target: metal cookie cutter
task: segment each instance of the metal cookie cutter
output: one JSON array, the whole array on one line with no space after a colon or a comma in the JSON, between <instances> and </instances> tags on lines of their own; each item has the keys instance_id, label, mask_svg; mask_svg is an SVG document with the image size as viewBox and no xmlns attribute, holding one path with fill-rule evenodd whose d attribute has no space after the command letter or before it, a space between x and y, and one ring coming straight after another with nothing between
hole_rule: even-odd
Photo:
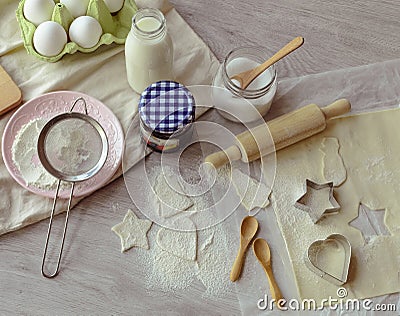
<instances>
[{"instance_id":1,"label":"metal cookie cutter","mask_svg":"<svg viewBox=\"0 0 400 316\"><path fill-rule=\"evenodd\" d=\"M347 238L340 234L333 234L322 240L316 240L310 245L304 256L304 260L307 267L313 272L322 278L336 285L340 286L347 282L351 256L351 245Z\"/></svg>"},{"instance_id":2,"label":"metal cookie cutter","mask_svg":"<svg viewBox=\"0 0 400 316\"><path fill-rule=\"evenodd\" d=\"M333 182L323 183L325 184L319 184L312 181L306 178L306 182L305 193L295 202L295 207L304 211L308 213L308 214L315 224L322 218L328 215L337 214L340 207L334 196L333 191ZM310 204L309 197L311 193L312 195L312 190L321 190L329 188L329 193L327 197L327 201L329 201L332 207L325 208L322 206L314 207Z\"/></svg>"}]
</instances>

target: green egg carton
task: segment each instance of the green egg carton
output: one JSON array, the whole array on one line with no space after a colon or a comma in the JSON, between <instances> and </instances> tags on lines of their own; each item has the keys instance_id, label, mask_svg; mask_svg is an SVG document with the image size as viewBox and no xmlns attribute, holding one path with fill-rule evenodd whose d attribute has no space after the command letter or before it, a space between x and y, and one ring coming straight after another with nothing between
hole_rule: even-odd
<instances>
[{"instance_id":1,"label":"green egg carton","mask_svg":"<svg viewBox=\"0 0 400 316\"><path fill-rule=\"evenodd\" d=\"M44 61L51 62L55 62L59 60L66 54L73 54L78 51L85 53L89 53L94 51L101 45L108 45L112 43L124 44L131 27L132 22L132 18L138 9L134 0L125 0L122 9L114 15L111 14L103 0L90 0L86 14L93 17L98 20L103 30L103 33L99 41L94 47L88 48L84 48L73 42L68 41L63 50L57 56L48 57L38 54L33 45L33 36L36 29L35 25L25 19L23 12L23 8L26 0L21 0L16 11L16 15L20 28L25 47L29 54L33 55ZM61 24L68 34L68 30L70 25L74 19L64 4L55 1L55 6L53 11L51 20Z\"/></svg>"}]
</instances>

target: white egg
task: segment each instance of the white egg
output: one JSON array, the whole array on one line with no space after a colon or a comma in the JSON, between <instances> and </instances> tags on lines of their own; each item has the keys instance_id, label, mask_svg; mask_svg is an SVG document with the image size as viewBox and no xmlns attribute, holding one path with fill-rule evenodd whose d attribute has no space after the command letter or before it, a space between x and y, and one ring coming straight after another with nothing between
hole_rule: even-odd
<instances>
[{"instance_id":1,"label":"white egg","mask_svg":"<svg viewBox=\"0 0 400 316\"><path fill-rule=\"evenodd\" d=\"M61 3L65 5L73 17L77 17L86 15L88 7L89 1L90 0L60 0Z\"/></svg>"},{"instance_id":2,"label":"white egg","mask_svg":"<svg viewBox=\"0 0 400 316\"><path fill-rule=\"evenodd\" d=\"M55 4L53 0L26 0L24 4L23 11L24 17L33 24L37 26L41 23L45 21L50 21Z\"/></svg>"},{"instance_id":3,"label":"white egg","mask_svg":"<svg viewBox=\"0 0 400 316\"><path fill-rule=\"evenodd\" d=\"M47 21L40 24L37 28L34 33L33 40L33 44L36 51L43 56L50 57L58 55L62 51L64 47L67 42L67 36L66 32L63 27L59 24L55 22L51 21Z\"/></svg>"},{"instance_id":4,"label":"white egg","mask_svg":"<svg viewBox=\"0 0 400 316\"><path fill-rule=\"evenodd\" d=\"M103 31L101 26L98 21L94 18L89 16L80 16L73 21L70 26L69 31L69 36L71 40L76 43L80 46L84 48L90 48L96 45L99 41Z\"/></svg>"},{"instance_id":5,"label":"white egg","mask_svg":"<svg viewBox=\"0 0 400 316\"><path fill-rule=\"evenodd\" d=\"M104 0L104 1L108 8L110 12L110 13L114 13L120 10L121 10L122 7L124 3L124 0Z\"/></svg>"}]
</instances>

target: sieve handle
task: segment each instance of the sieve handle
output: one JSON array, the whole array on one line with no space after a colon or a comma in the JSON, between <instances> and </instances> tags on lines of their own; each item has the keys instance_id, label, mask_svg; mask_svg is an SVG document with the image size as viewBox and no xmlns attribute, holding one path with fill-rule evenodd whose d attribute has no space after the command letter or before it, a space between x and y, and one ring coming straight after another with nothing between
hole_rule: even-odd
<instances>
[{"instance_id":1,"label":"sieve handle","mask_svg":"<svg viewBox=\"0 0 400 316\"><path fill-rule=\"evenodd\" d=\"M80 97L76 99L73 104L69 112L72 112L74 108L79 101L82 101L84 105L84 110L86 115L88 115L88 111L86 102L84 98L82 97Z\"/></svg>"},{"instance_id":2,"label":"sieve handle","mask_svg":"<svg viewBox=\"0 0 400 316\"><path fill-rule=\"evenodd\" d=\"M75 183L76 182L72 182L67 211L66 214L64 228L61 245L56 268L55 272L51 274L47 274L44 270L49 241L51 233L52 225L58 197L61 181L59 179L58 183L53 203L53 205L50 216L50 220L47 235L42 261L41 272L44 277L49 278L53 278L58 275L60 263L63 250L65 239L69 216Z\"/></svg>"}]
</instances>

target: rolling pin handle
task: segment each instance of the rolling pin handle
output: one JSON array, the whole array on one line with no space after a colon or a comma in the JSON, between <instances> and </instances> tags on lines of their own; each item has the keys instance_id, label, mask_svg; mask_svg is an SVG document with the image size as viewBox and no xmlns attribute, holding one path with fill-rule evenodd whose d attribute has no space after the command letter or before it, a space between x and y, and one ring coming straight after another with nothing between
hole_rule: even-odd
<instances>
[{"instance_id":1,"label":"rolling pin handle","mask_svg":"<svg viewBox=\"0 0 400 316\"><path fill-rule=\"evenodd\" d=\"M233 161L240 160L242 156L240 151L238 147L234 145L225 150L221 151L211 154L205 158L205 163L210 163L217 169L224 165L230 161Z\"/></svg>"},{"instance_id":2,"label":"rolling pin handle","mask_svg":"<svg viewBox=\"0 0 400 316\"><path fill-rule=\"evenodd\" d=\"M350 102L346 99L340 99L325 107L321 108L321 110L327 120L331 118L339 116L344 114L350 111L351 110L351 106Z\"/></svg>"}]
</instances>

